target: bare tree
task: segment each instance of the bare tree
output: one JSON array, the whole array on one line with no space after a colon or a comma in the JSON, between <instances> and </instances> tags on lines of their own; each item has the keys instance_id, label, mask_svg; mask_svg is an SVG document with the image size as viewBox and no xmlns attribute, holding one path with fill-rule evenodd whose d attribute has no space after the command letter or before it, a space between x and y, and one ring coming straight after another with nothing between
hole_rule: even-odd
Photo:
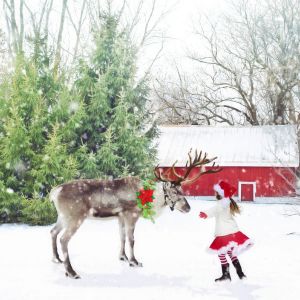
<instances>
[{"instance_id":1,"label":"bare tree","mask_svg":"<svg viewBox=\"0 0 300 300\"><path fill-rule=\"evenodd\" d=\"M59 29L58 34L56 46L56 49L54 63L54 76L56 76L58 71L59 63L60 65L61 55L62 41L63 33L65 18L66 11L67 7L67 1L69 0L63 0L61 12Z\"/></svg>"},{"instance_id":2,"label":"bare tree","mask_svg":"<svg viewBox=\"0 0 300 300\"><path fill-rule=\"evenodd\" d=\"M40 8L39 14L36 14L25 2L24 4L30 19L31 28L32 32L28 33L27 36L27 40L32 41L33 41L33 50L32 52L36 58L40 50L39 48L41 42L45 45L45 49L47 49L48 38L49 32L48 22L50 14L52 10L53 0L49 1L45 0L42 5L41 10Z\"/></svg>"},{"instance_id":3,"label":"bare tree","mask_svg":"<svg viewBox=\"0 0 300 300\"><path fill-rule=\"evenodd\" d=\"M24 0L19 0L19 20L17 20L17 13L18 9L16 7L15 0L4 0L3 3L3 9L5 16L6 23L8 35L9 43L9 49L11 53L17 54L23 51L24 31ZM12 45L10 45L11 42Z\"/></svg>"},{"instance_id":4,"label":"bare tree","mask_svg":"<svg viewBox=\"0 0 300 300\"><path fill-rule=\"evenodd\" d=\"M49 22L50 15L53 7L53 0L43 0L38 3L38 6L32 5L29 1L21 0L16 1L14 0L4 0L3 5L3 15L5 18L6 23L7 43L10 54L14 56L20 53L28 51L28 44L25 43L35 41L33 52L36 53L36 48L41 40L43 40L46 46L48 42L48 37L50 33Z\"/></svg>"},{"instance_id":5,"label":"bare tree","mask_svg":"<svg viewBox=\"0 0 300 300\"><path fill-rule=\"evenodd\" d=\"M82 27L86 16L86 8L87 0L83 0L82 3L80 11L80 16L77 25L73 18L72 14L67 5L67 12L70 20L72 24L74 30L76 34L76 38L73 55L73 61L77 58L79 47L80 40Z\"/></svg>"},{"instance_id":6,"label":"bare tree","mask_svg":"<svg viewBox=\"0 0 300 300\"><path fill-rule=\"evenodd\" d=\"M164 33L160 25L162 21L172 8L168 7L164 9L159 9L157 0L145 1L147 0L140 0L133 3L132 1L124 0L118 2L111 0L102 1L100 0L88 0L87 7L89 18L91 28L94 30L101 27L101 14L103 10L103 6L105 5L107 10L110 11L114 10L118 14L119 22L122 27L130 37L136 46L137 53L139 57L145 57L145 52L148 46L152 46L151 51L151 55L148 54L149 59L147 62L147 66L144 73L149 74L155 62L159 59L160 55L163 50L164 42L165 38ZM152 48L155 44L157 47Z\"/></svg>"},{"instance_id":7,"label":"bare tree","mask_svg":"<svg viewBox=\"0 0 300 300\"><path fill-rule=\"evenodd\" d=\"M196 33L202 44L201 52L190 50L188 57L198 66L197 73L189 76L188 80L189 86L184 91L187 107L192 104L199 114L204 113L208 118L212 116L211 112L205 110L206 104L213 106L212 112L217 112L213 118L215 122L224 122L223 117L228 124L238 123L255 125L266 124L296 124L299 112L299 84L300 62L299 50L300 44L300 4L298 0L253 1L242 0L233 2L230 14L225 15L221 21L214 25L209 20L201 21L196 27ZM188 110L180 109L179 114L188 114ZM177 103L176 99L172 104ZM197 106L195 103L202 104Z\"/></svg>"},{"instance_id":8,"label":"bare tree","mask_svg":"<svg viewBox=\"0 0 300 300\"><path fill-rule=\"evenodd\" d=\"M5 37L3 32L0 28L0 75L2 74L4 70L2 69L4 69L5 57L6 52L5 45ZM1 82L1 78L0 80Z\"/></svg>"},{"instance_id":9,"label":"bare tree","mask_svg":"<svg viewBox=\"0 0 300 300\"><path fill-rule=\"evenodd\" d=\"M21 0L3 0L3 10L0 14L6 22L6 38L10 55L14 56L22 52L27 53L29 52L34 55L40 51L39 47L43 45L43 51L49 52L49 50L53 51L53 73L56 77L63 61L65 66L72 67L76 59L80 56L85 54L92 37L91 33L101 26L101 15L104 5L119 15L120 25L126 32L137 47L138 56L140 57L143 69L139 78L150 73L153 65L158 60L163 49L163 34L159 25L164 16L168 13L167 9L161 12L157 0L148 1L140 0L134 3L130 1L94 0L84 0L80 1L74 0L65 0L56 2L52 0L40 0L33 5L33 1ZM54 16L53 11L59 11L60 16L58 21L53 24ZM147 53L146 47L151 45L151 54Z\"/></svg>"},{"instance_id":10,"label":"bare tree","mask_svg":"<svg viewBox=\"0 0 300 300\"><path fill-rule=\"evenodd\" d=\"M211 100L210 95L206 89L206 93L202 92L197 85L193 84L190 74L185 74L178 67L176 68L178 81L177 79L175 83L172 79L161 78L157 80L154 86L154 98L155 104L153 110L157 112L158 116L158 123L163 124L169 123L170 124L181 124L204 125L211 125L217 122L232 125L234 124L234 119L231 114L229 114L219 108L217 108L215 102ZM223 99L219 101L222 103Z\"/></svg>"},{"instance_id":11,"label":"bare tree","mask_svg":"<svg viewBox=\"0 0 300 300\"><path fill-rule=\"evenodd\" d=\"M4 52L4 34L2 30L0 28L0 54L1 56Z\"/></svg>"},{"instance_id":12,"label":"bare tree","mask_svg":"<svg viewBox=\"0 0 300 300\"><path fill-rule=\"evenodd\" d=\"M48 34L49 22L50 14L52 10L53 4L53 0L50 0L48 4L48 1L45 2L45 7L48 7L45 10L45 20L44 31L46 39L46 43L48 39Z\"/></svg>"}]
</instances>

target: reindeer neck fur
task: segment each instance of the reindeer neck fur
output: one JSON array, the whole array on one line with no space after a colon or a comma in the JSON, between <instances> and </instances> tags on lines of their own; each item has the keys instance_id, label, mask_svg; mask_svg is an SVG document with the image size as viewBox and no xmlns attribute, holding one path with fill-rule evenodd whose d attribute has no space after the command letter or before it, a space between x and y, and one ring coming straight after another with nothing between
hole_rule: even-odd
<instances>
[{"instance_id":1,"label":"reindeer neck fur","mask_svg":"<svg viewBox=\"0 0 300 300\"><path fill-rule=\"evenodd\" d=\"M155 198L153 202L154 205L155 217L158 217L166 206L166 203L164 195L163 187L163 183L161 182L157 182L156 184L156 188L154 194L154 198Z\"/></svg>"}]
</instances>

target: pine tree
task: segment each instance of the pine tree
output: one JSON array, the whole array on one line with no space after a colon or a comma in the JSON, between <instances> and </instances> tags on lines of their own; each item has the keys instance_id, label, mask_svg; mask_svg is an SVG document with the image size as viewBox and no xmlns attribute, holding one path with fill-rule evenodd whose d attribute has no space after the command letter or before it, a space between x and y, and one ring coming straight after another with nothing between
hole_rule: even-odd
<instances>
[{"instance_id":1,"label":"pine tree","mask_svg":"<svg viewBox=\"0 0 300 300\"><path fill-rule=\"evenodd\" d=\"M74 86L70 88L70 83L66 80L63 69L58 79L53 76L53 61L43 38L32 40L32 55L20 54L15 61L14 71L3 76L0 83L0 222L24 222L32 224L49 224L55 220L55 209L46 197L52 187L66 181L79 177L85 178L110 177L133 175L147 176L152 166L155 154L152 140L155 135L155 125L150 131L145 129L151 124L146 107L149 89L147 79L137 82L136 75L136 50L127 31L120 26L118 14L113 14L110 10L101 14L102 27L94 32L94 49L88 61L81 60L78 67Z\"/></svg>"},{"instance_id":2,"label":"pine tree","mask_svg":"<svg viewBox=\"0 0 300 300\"><path fill-rule=\"evenodd\" d=\"M95 50L91 53L89 62L81 61L76 82L76 90L84 101L86 110L84 119L78 133L77 145L84 144L88 160L91 156L96 158L95 164L102 175L115 177L125 175L146 175L153 164L155 153L154 148L150 143L156 131L145 133L145 126L150 123L146 108L148 93L147 79L137 83L136 78L136 50L126 29L121 29L118 15L108 10L100 15L102 27L94 33ZM81 162L81 171L84 167L86 162L83 158ZM86 176L84 170L81 175Z\"/></svg>"},{"instance_id":3,"label":"pine tree","mask_svg":"<svg viewBox=\"0 0 300 300\"><path fill-rule=\"evenodd\" d=\"M45 145L41 153L35 155L35 159L39 164L35 163L35 168L31 172L32 177L35 179L33 183L33 191L38 192L42 194L41 196L46 196L46 195L52 187L59 184L74 178L77 176L77 160L73 156L69 154L67 150L67 146L63 143L59 134L59 126L57 123L53 128Z\"/></svg>"},{"instance_id":4,"label":"pine tree","mask_svg":"<svg viewBox=\"0 0 300 300\"><path fill-rule=\"evenodd\" d=\"M0 168L2 172L0 176L0 222L16 222L21 220L39 224L52 222L56 211L46 197L51 187L77 176L77 159L74 153L74 145L73 141L76 134L76 129L80 124L83 114L82 104L68 89L66 82L62 76L59 81L55 81L49 66L49 59L43 51L43 44L39 53L36 46L34 55L27 57L23 54L16 58L14 72L8 75L0 85ZM13 214L12 206L16 208ZM45 213L41 213L44 208Z\"/></svg>"}]
</instances>

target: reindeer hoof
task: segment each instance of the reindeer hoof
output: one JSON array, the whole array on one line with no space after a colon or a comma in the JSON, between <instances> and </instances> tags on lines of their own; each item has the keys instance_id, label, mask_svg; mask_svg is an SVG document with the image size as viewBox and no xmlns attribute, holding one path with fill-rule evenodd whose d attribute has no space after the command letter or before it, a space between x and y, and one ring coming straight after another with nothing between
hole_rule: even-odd
<instances>
[{"instance_id":1,"label":"reindeer hoof","mask_svg":"<svg viewBox=\"0 0 300 300\"><path fill-rule=\"evenodd\" d=\"M128 262L128 259L126 255L121 255L119 258L121 261Z\"/></svg>"},{"instance_id":2,"label":"reindeer hoof","mask_svg":"<svg viewBox=\"0 0 300 300\"><path fill-rule=\"evenodd\" d=\"M139 262L135 261L130 261L129 264L130 267L143 267L143 264Z\"/></svg>"},{"instance_id":3,"label":"reindeer hoof","mask_svg":"<svg viewBox=\"0 0 300 300\"><path fill-rule=\"evenodd\" d=\"M59 258L53 257L52 260L52 262L57 263L63 263L63 261L58 257Z\"/></svg>"},{"instance_id":4,"label":"reindeer hoof","mask_svg":"<svg viewBox=\"0 0 300 300\"><path fill-rule=\"evenodd\" d=\"M72 274L67 272L65 274L66 277L69 277L73 279L80 279L80 276L79 275L75 273L76 274Z\"/></svg>"}]
</instances>

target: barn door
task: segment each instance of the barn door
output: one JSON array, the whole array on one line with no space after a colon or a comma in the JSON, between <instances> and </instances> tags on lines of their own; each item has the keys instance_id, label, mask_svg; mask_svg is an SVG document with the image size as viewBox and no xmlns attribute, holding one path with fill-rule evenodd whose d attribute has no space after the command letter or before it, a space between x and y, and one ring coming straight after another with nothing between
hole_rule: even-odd
<instances>
[{"instance_id":1,"label":"barn door","mask_svg":"<svg viewBox=\"0 0 300 300\"><path fill-rule=\"evenodd\" d=\"M254 182L239 182L239 199L242 201L254 201L255 199L256 187L256 183Z\"/></svg>"}]
</instances>

